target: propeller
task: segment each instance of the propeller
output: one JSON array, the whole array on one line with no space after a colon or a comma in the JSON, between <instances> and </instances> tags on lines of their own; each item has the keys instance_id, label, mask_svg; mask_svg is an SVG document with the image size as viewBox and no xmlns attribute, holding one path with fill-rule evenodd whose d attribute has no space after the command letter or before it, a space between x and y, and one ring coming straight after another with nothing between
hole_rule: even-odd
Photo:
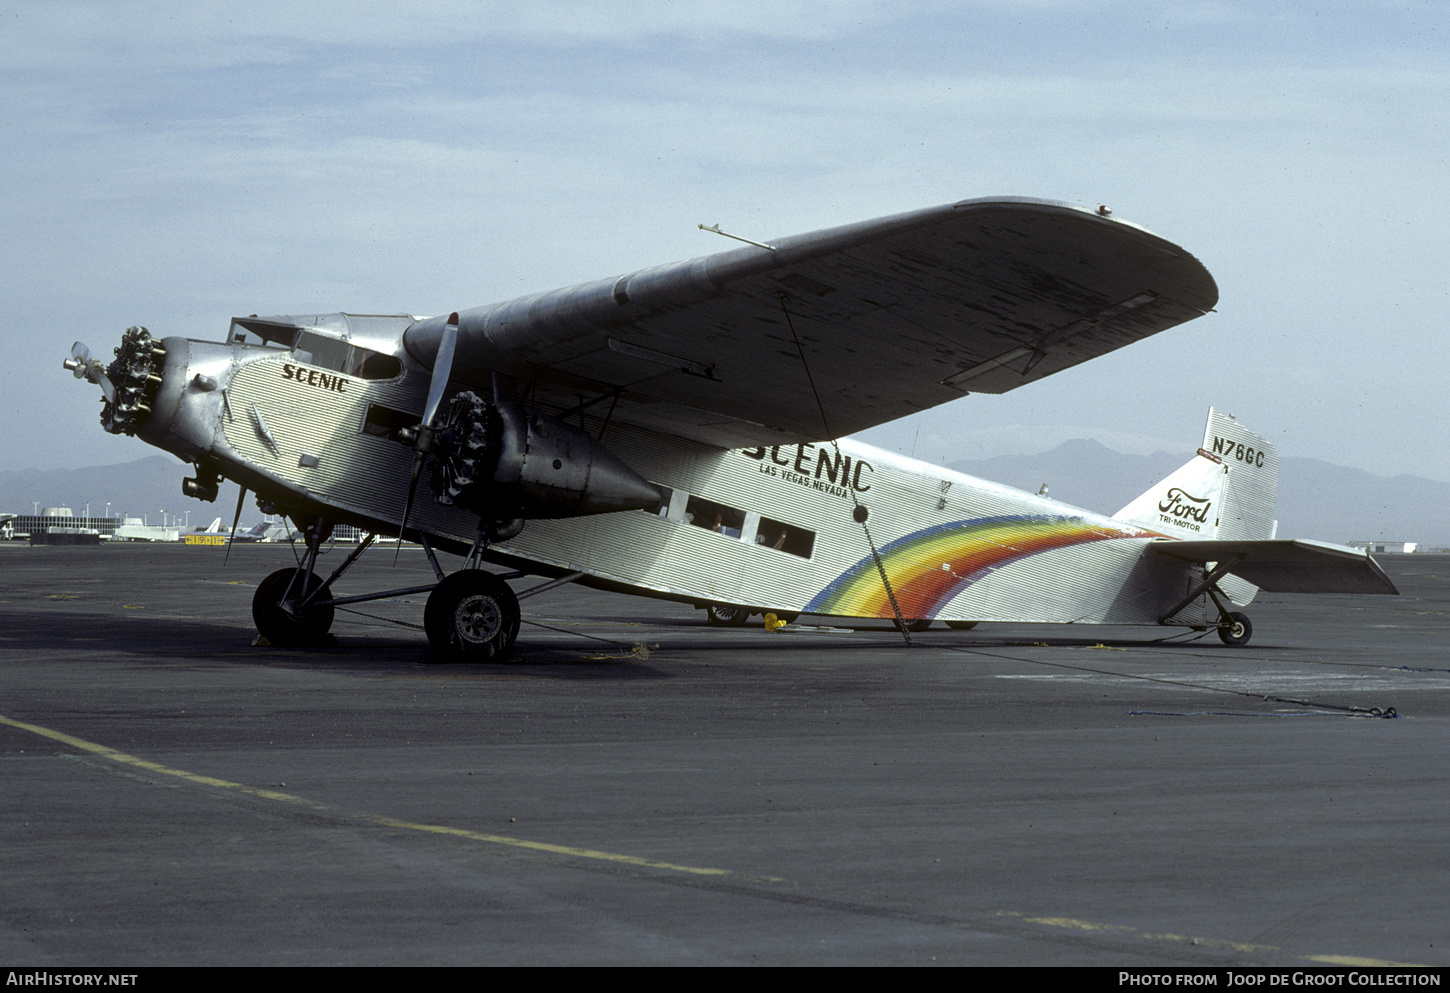
<instances>
[{"instance_id":1,"label":"propeller","mask_svg":"<svg viewBox=\"0 0 1450 993\"><path fill-rule=\"evenodd\" d=\"M409 487L399 531L398 545L395 551L395 566L400 552L404 531L409 518L422 468L434 439L434 422L450 378L458 332L459 315L455 312L450 314L440 340L433 367L433 372L422 419L413 442L414 456Z\"/></svg>"},{"instance_id":2,"label":"propeller","mask_svg":"<svg viewBox=\"0 0 1450 993\"><path fill-rule=\"evenodd\" d=\"M114 404L116 397L115 387L107 375L105 365L99 360L92 357L87 346L77 340L72 346L70 359L64 360L64 368L71 370L77 379L86 379L100 386L107 402Z\"/></svg>"}]
</instances>

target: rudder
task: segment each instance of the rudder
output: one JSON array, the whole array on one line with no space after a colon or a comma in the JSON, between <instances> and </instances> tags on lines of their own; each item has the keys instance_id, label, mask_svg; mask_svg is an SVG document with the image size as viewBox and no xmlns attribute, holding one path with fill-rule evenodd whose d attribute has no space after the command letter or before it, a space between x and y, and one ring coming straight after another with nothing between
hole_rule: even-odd
<instances>
[{"instance_id":1,"label":"rudder","mask_svg":"<svg viewBox=\"0 0 1450 993\"><path fill-rule=\"evenodd\" d=\"M1279 464L1276 451L1267 440L1238 423L1233 416L1210 408L1201 452L1219 460L1226 470L1226 481L1217 537L1223 539L1273 539L1277 533L1276 507Z\"/></svg>"},{"instance_id":2,"label":"rudder","mask_svg":"<svg viewBox=\"0 0 1450 993\"><path fill-rule=\"evenodd\" d=\"M1275 516L1278 475L1278 456L1270 442L1238 423L1233 416L1210 408L1203 442L1194 458L1116 513L1113 518L1173 537L1187 539L1273 539L1277 528Z\"/></svg>"}]
</instances>

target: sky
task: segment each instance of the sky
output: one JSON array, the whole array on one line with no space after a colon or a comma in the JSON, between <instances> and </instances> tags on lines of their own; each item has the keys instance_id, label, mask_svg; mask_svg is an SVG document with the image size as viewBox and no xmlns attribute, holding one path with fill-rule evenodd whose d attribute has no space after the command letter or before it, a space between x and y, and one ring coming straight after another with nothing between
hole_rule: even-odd
<instances>
[{"instance_id":1,"label":"sky","mask_svg":"<svg viewBox=\"0 0 1450 993\"><path fill-rule=\"evenodd\" d=\"M967 198L1008 194L1099 205L1184 247L1213 272L1222 294L1215 313L1006 395L969 397L864 434L865 440L935 462L1044 451L1069 438L1091 438L1125 453L1193 452L1209 405L1231 412L1289 456L1313 457L1378 473L1450 480L1445 332L1450 261L1450 5L1434 2L1076 2L1072 0L588 2L352 2L152 3L0 0L0 177L4 207L0 301L8 360L0 365L0 468L79 467L132 461L156 450L100 429L98 390L61 369L76 339L107 360L126 326L219 341L234 314L443 313L732 248L700 222L760 241Z\"/></svg>"}]
</instances>

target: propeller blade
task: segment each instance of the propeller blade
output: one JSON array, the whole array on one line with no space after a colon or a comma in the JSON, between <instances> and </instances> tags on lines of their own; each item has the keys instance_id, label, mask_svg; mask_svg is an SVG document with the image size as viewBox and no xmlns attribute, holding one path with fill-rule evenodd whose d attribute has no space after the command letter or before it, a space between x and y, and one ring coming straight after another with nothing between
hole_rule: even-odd
<instances>
[{"instance_id":1,"label":"propeller blade","mask_svg":"<svg viewBox=\"0 0 1450 993\"><path fill-rule=\"evenodd\" d=\"M114 386L108 376L97 367L92 374L88 374L87 378L99 385L107 402L114 405L116 401L116 391Z\"/></svg>"},{"instance_id":2,"label":"propeller blade","mask_svg":"<svg viewBox=\"0 0 1450 993\"><path fill-rule=\"evenodd\" d=\"M403 540L403 533L410 515L422 466L426 458L426 451L421 451L416 453L413 463L409 487L406 499L402 521L400 525L397 544L395 548L394 567L397 564Z\"/></svg>"},{"instance_id":3,"label":"propeller blade","mask_svg":"<svg viewBox=\"0 0 1450 993\"><path fill-rule=\"evenodd\" d=\"M71 358L63 362L64 368L71 370L76 379L86 379L99 385L107 401L114 404L116 396L115 388L106 374L104 364L91 356L88 348L83 342L75 341L71 350Z\"/></svg>"},{"instance_id":4,"label":"propeller blade","mask_svg":"<svg viewBox=\"0 0 1450 993\"><path fill-rule=\"evenodd\" d=\"M459 317L456 312L450 315L441 338L433 369L433 374L423 415L423 426L431 429L449 380L454 357L458 328Z\"/></svg>"},{"instance_id":5,"label":"propeller blade","mask_svg":"<svg viewBox=\"0 0 1450 993\"><path fill-rule=\"evenodd\" d=\"M394 563L396 567L403 540L403 534L410 516L422 467L432 443L434 422L450 378L458 332L459 315L455 312L450 314L441 337L433 368L432 376L421 424L414 444L415 454L407 497L399 530Z\"/></svg>"}]
</instances>

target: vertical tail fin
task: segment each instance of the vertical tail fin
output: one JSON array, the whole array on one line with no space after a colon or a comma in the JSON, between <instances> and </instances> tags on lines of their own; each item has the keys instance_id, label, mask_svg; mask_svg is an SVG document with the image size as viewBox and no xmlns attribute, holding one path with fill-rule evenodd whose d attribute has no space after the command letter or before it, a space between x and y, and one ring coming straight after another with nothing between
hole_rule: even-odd
<instances>
[{"instance_id":1,"label":"vertical tail fin","mask_svg":"<svg viewBox=\"0 0 1450 993\"><path fill-rule=\"evenodd\" d=\"M1276 508L1279 462L1273 446L1262 437L1242 426L1231 416L1210 408L1202 450L1221 460L1227 471L1227 482L1218 537L1225 539L1273 539L1277 531Z\"/></svg>"},{"instance_id":2,"label":"vertical tail fin","mask_svg":"<svg viewBox=\"0 0 1450 993\"><path fill-rule=\"evenodd\" d=\"M1194 459L1114 515L1118 519L1171 537L1189 539L1273 539L1278 528L1275 516L1278 476L1278 457L1272 445L1228 415L1210 408L1203 442ZM1246 605L1253 600L1258 588L1240 577L1225 576L1216 584L1235 604Z\"/></svg>"},{"instance_id":3,"label":"vertical tail fin","mask_svg":"<svg viewBox=\"0 0 1450 993\"><path fill-rule=\"evenodd\" d=\"M1115 514L1115 518L1176 538L1209 539L1266 539L1274 537L1277 527L1275 516L1279 461L1272 445L1229 415L1210 408L1202 445L1193 459Z\"/></svg>"}]
</instances>

